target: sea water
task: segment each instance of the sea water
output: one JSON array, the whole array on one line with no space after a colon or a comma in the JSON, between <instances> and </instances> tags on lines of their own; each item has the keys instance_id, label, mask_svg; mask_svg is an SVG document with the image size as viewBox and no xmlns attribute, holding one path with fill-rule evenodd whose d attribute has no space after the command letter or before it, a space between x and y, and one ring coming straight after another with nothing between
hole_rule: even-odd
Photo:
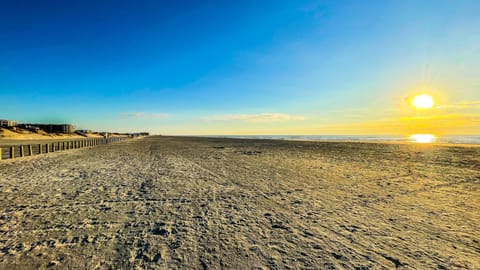
<instances>
[{"instance_id":1,"label":"sea water","mask_svg":"<svg viewBox=\"0 0 480 270\"><path fill-rule=\"evenodd\" d=\"M406 142L429 143L467 144L480 144L480 135L459 135L435 136L428 134L414 134L411 136L388 136L346 135L239 135L217 136L207 136L210 137L237 138L246 139L262 139L285 140L299 140L322 141L361 141L384 142ZM430 138L427 140L420 138Z\"/></svg>"}]
</instances>

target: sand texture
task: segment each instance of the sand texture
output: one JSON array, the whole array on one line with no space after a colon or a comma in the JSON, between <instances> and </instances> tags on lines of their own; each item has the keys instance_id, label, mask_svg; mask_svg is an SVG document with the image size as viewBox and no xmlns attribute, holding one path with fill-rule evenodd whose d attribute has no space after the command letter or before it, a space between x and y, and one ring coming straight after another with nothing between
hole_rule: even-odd
<instances>
[{"instance_id":1,"label":"sand texture","mask_svg":"<svg viewBox=\"0 0 480 270\"><path fill-rule=\"evenodd\" d=\"M480 269L480 148L447 146L365 143L300 142L169 137L154 136L115 144L0 162L0 269L318 269Z\"/></svg>"}]
</instances>

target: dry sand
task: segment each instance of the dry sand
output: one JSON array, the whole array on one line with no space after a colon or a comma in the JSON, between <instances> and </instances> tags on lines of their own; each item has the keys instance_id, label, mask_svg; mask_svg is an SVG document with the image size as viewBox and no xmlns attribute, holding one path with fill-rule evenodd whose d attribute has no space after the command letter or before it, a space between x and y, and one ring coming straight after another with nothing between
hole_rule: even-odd
<instances>
[{"instance_id":1,"label":"dry sand","mask_svg":"<svg viewBox=\"0 0 480 270\"><path fill-rule=\"evenodd\" d=\"M298 142L170 137L150 137L116 144L0 162L0 269L35 269L40 268L79 269L345 269L480 269L480 148L422 145Z\"/></svg>"}]
</instances>

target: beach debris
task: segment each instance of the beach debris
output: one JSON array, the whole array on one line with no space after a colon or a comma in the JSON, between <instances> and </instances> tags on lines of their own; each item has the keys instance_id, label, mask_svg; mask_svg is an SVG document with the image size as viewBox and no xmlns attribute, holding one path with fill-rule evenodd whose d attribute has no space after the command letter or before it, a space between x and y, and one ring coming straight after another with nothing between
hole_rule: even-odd
<instances>
[{"instance_id":1,"label":"beach debris","mask_svg":"<svg viewBox=\"0 0 480 270\"><path fill-rule=\"evenodd\" d=\"M247 151L238 151L236 152L244 155L256 155L261 154L264 152L257 150L249 150Z\"/></svg>"}]
</instances>

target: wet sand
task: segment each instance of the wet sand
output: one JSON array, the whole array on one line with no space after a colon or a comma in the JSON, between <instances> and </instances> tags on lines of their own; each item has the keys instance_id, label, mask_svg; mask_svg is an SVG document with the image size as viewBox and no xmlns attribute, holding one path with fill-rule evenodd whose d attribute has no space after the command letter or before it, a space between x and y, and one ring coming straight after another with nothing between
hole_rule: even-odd
<instances>
[{"instance_id":1,"label":"wet sand","mask_svg":"<svg viewBox=\"0 0 480 270\"><path fill-rule=\"evenodd\" d=\"M480 148L408 144L305 142L174 137L148 137L114 144L0 162L0 269L342 269L480 269Z\"/></svg>"}]
</instances>

